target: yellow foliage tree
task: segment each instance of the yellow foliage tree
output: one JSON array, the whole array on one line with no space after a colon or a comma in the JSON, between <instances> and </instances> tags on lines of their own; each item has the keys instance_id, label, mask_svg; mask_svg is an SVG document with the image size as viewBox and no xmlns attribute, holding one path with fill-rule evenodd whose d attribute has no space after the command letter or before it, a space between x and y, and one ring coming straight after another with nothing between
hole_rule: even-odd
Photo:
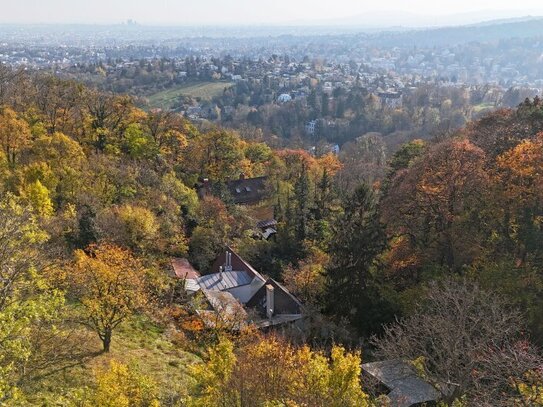
<instances>
[{"instance_id":1,"label":"yellow foliage tree","mask_svg":"<svg viewBox=\"0 0 543 407\"><path fill-rule=\"evenodd\" d=\"M260 338L260 339L241 348L235 356L231 342L223 339L216 347L210 349L208 362L194 366L192 370L196 383L189 405L194 406L272 406L353 407L367 407L371 405L369 397L360 388L361 360L359 352L350 353L341 347L332 347L330 358L322 352L316 352L307 347L297 348L276 337Z\"/></svg>"},{"instance_id":2,"label":"yellow foliage tree","mask_svg":"<svg viewBox=\"0 0 543 407\"><path fill-rule=\"evenodd\" d=\"M236 359L232 342L223 339L214 347L208 349L208 353L209 357L207 362L202 364L198 364L191 367L191 372L195 380L195 384L193 390L193 394L189 399L187 403L189 407L228 406L234 406L239 405L236 395L229 386L229 382L236 363Z\"/></svg>"},{"instance_id":3,"label":"yellow foliage tree","mask_svg":"<svg viewBox=\"0 0 543 407\"><path fill-rule=\"evenodd\" d=\"M29 145L31 133L28 124L22 119L18 118L17 113L9 108L4 108L0 115L0 145L10 165L15 165L18 155L22 149Z\"/></svg>"},{"instance_id":4,"label":"yellow foliage tree","mask_svg":"<svg viewBox=\"0 0 543 407\"><path fill-rule=\"evenodd\" d=\"M28 200L32 206L35 212L40 216L44 217L48 217L52 215L54 211L53 204L51 200L49 190L38 180L37 180L26 187L25 194Z\"/></svg>"},{"instance_id":5,"label":"yellow foliage tree","mask_svg":"<svg viewBox=\"0 0 543 407\"><path fill-rule=\"evenodd\" d=\"M145 275L143 265L127 250L110 244L90 245L87 253L78 249L75 254L76 260L73 272L73 285L84 308L84 320L87 326L97 333L102 342L104 351L109 352L113 330L121 323L147 304L148 298L145 282Z\"/></svg>"},{"instance_id":6,"label":"yellow foliage tree","mask_svg":"<svg viewBox=\"0 0 543 407\"><path fill-rule=\"evenodd\" d=\"M146 247L157 241L159 226L155 215L149 209L137 206L130 205L126 204L118 209L117 214L123 227L127 239L126 243L130 245L130 247L144 251Z\"/></svg>"},{"instance_id":7,"label":"yellow foliage tree","mask_svg":"<svg viewBox=\"0 0 543 407\"><path fill-rule=\"evenodd\" d=\"M157 385L152 379L142 374L136 369L113 360L109 364L109 369L100 371L96 375L97 387L92 399L92 406L111 407L159 407L160 403L158 397Z\"/></svg>"}]
</instances>

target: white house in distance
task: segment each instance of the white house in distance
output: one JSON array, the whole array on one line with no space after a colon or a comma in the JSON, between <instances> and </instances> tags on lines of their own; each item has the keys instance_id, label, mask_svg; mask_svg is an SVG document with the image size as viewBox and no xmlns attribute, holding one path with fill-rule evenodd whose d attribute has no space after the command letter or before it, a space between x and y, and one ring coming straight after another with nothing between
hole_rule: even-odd
<instances>
[{"instance_id":1,"label":"white house in distance","mask_svg":"<svg viewBox=\"0 0 543 407\"><path fill-rule=\"evenodd\" d=\"M202 317L204 312L209 316L210 309L217 316L230 316L236 313L261 328L279 325L296 321L302 319L302 305L288 290L275 280L263 276L228 246L225 251L217 258L212 267L210 274L200 275L192 272L192 266L190 273L175 272L176 277L185 279L185 288L189 293L194 295L201 292L207 300L209 310L196 310ZM185 260L175 259L171 262L174 269L176 265L184 264Z\"/></svg>"},{"instance_id":2,"label":"white house in distance","mask_svg":"<svg viewBox=\"0 0 543 407\"><path fill-rule=\"evenodd\" d=\"M318 123L317 120L310 120L312 121L308 121L305 125L305 131L307 135L314 136L316 133Z\"/></svg>"},{"instance_id":3,"label":"white house in distance","mask_svg":"<svg viewBox=\"0 0 543 407\"><path fill-rule=\"evenodd\" d=\"M292 99L292 98L289 94L285 93L284 93L280 95L279 96L277 99L278 102L281 103L286 103L291 101Z\"/></svg>"}]
</instances>

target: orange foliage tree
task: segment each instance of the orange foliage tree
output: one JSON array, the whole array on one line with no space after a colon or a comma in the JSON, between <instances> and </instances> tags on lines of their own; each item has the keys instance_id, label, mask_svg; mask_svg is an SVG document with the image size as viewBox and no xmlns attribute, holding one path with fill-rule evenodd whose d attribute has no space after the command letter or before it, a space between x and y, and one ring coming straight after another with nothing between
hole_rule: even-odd
<instances>
[{"instance_id":1,"label":"orange foliage tree","mask_svg":"<svg viewBox=\"0 0 543 407\"><path fill-rule=\"evenodd\" d=\"M75 252L76 261L73 271L73 284L79 299L84 308L84 323L97 333L103 345L104 352L109 352L113 332L116 327L147 304L149 299L146 287L144 269L140 261L133 256L128 250L106 243L99 245L93 245L89 247L87 253L81 250Z\"/></svg>"},{"instance_id":2,"label":"orange foliage tree","mask_svg":"<svg viewBox=\"0 0 543 407\"><path fill-rule=\"evenodd\" d=\"M497 157L497 167L495 179L496 188L499 192L496 197L496 201L501 201L500 210L502 227L509 241L514 243L514 250L518 265L523 263L528 253L535 253L540 250L540 244L543 234L543 133L539 133L534 140L524 140L512 149Z\"/></svg>"},{"instance_id":3,"label":"orange foliage tree","mask_svg":"<svg viewBox=\"0 0 543 407\"><path fill-rule=\"evenodd\" d=\"M477 246L474 242L479 232L480 214L477 209L482 200L488 184L488 176L485 170L485 155L483 151L468 141L453 139L432 146L425 155L418 159L409 168L397 172L392 180L387 194L382 201L382 205L385 223L389 225L390 233L407 239L412 250L406 252L416 253L439 265L454 268L460 266L475 254Z\"/></svg>"}]
</instances>

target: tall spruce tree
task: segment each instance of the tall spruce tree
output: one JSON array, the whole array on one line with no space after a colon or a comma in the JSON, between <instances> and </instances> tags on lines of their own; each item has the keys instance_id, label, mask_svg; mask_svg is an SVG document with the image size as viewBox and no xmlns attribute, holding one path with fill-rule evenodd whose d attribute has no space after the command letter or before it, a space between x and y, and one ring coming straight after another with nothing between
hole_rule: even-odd
<instances>
[{"instance_id":1,"label":"tall spruce tree","mask_svg":"<svg viewBox=\"0 0 543 407\"><path fill-rule=\"evenodd\" d=\"M331 195L332 181L326 168L323 170L323 174L320 180L317 184L316 193L315 192L316 198L316 218L319 220L327 218L329 214L330 210L330 202L332 197Z\"/></svg>"},{"instance_id":2,"label":"tall spruce tree","mask_svg":"<svg viewBox=\"0 0 543 407\"><path fill-rule=\"evenodd\" d=\"M296 240L300 243L304 241L308 235L310 208L311 203L310 200L310 181L307 169L304 164L301 173L294 186L296 203L294 223Z\"/></svg>"},{"instance_id":3,"label":"tall spruce tree","mask_svg":"<svg viewBox=\"0 0 543 407\"><path fill-rule=\"evenodd\" d=\"M354 327L361 332L365 331L364 320L368 306L372 301L373 295L368 288L371 283L370 270L376 258L386 247L386 238L383 226L380 222L374 195L367 185L361 185L344 203L345 212L338 220L334 228L334 237L331 244L331 260L330 265L326 271L327 283L327 307L330 313L348 318Z\"/></svg>"}]
</instances>

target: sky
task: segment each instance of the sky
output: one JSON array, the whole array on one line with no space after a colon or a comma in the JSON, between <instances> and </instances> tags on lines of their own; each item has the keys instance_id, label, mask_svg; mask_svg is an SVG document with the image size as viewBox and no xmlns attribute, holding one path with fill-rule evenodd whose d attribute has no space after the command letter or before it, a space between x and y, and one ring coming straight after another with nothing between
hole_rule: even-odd
<instances>
[{"instance_id":1,"label":"sky","mask_svg":"<svg viewBox=\"0 0 543 407\"><path fill-rule=\"evenodd\" d=\"M517 17L528 15L543 15L543 0L492 0L444 0L285 0L0 0L0 23L119 23L131 18L141 24L156 25L238 24L245 25L259 24L326 23L330 21L338 23L354 20L370 24L384 24L413 25L430 23L435 16L457 15L453 22L474 22L473 19L482 21L496 18ZM443 17L434 21L444 21Z\"/></svg>"}]
</instances>

